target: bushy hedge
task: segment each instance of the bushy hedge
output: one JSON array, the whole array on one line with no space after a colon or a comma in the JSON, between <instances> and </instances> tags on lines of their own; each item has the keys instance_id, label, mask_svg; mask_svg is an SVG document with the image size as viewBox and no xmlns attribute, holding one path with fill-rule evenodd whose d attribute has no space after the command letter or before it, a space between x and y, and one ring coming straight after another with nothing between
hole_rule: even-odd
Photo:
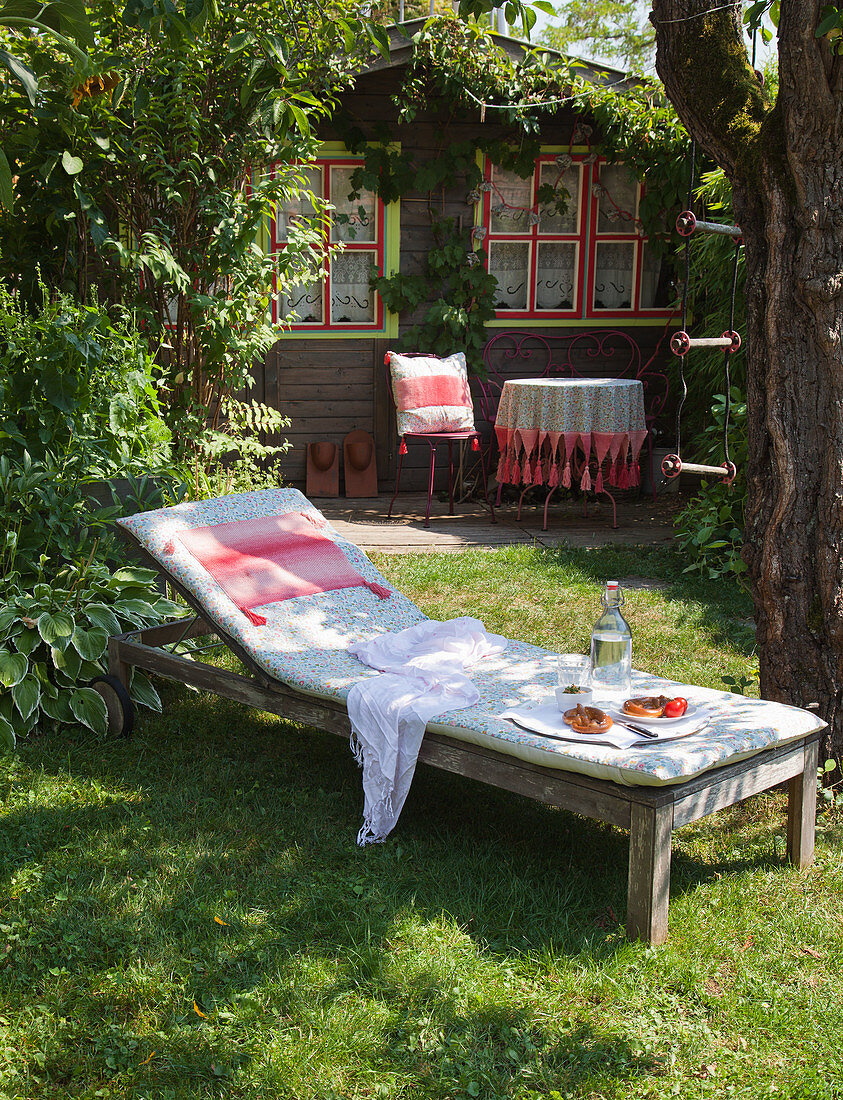
<instances>
[{"instance_id":1,"label":"bushy hedge","mask_svg":"<svg viewBox=\"0 0 843 1100\"><path fill-rule=\"evenodd\" d=\"M105 671L108 635L151 623L178 610L157 591L152 571L120 567L122 557L110 527L121 508L94 506L90 496L90 481L129 476L139 498L146 490L143 478L148 470L168 471L170 437L159 410L156 370L143 338L124 314L115 318L95 305L81 305L60 295L28 313L8 290L0 287L0 750L13 747L18 737L63 725L82 725L98 733L106 732L106 706L89 681ZM153 687L143 676L134 676L130 692L136 703L160 707Z\"/></svg>"},{"instance_id":2,"label":"bushy hedge","mask_svg":"<svg viewBox=\"0 0 843 1100\"><path fill-rule=\"evenodd\" d=\"M63 470L63 479L92 480L136 473L168 463L171 437L159 404L159 371L143 338L125 311L114 307L109 312L95 304L81 304L61 294L50 298L43 287L41 305L31 312L0 283L0 441L4 455L20 462L25 454Z\"/></svg>"}]
</instances>

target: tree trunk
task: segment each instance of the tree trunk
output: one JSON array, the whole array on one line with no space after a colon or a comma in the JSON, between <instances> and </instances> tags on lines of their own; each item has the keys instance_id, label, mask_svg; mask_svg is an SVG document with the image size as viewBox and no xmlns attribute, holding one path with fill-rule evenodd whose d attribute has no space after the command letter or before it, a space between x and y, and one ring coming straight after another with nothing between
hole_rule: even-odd
<instances>
[{"instance_id":1,"label":"tree trunk","mask_svg":"<svg viewBox=\"0 0 843 1100\"><path fill-rule=\"evenodd\" d=\"M843 358L840 353L843 328L843 153L841 146L841 63L815 35L821 0L782 0L779 34L780 82L776 106L765 105L746 58L734 9L701 15L709 0L655 0L652 18L657 30L657 69L683 122L702 147L722 165L731 181L736 222L743 230L746 258L747 395L749 431L747 518L744 553L754 596L762 697L815 708L829 724L829 744L837 756L843 755Z\"/></svg>"}]
</instances>

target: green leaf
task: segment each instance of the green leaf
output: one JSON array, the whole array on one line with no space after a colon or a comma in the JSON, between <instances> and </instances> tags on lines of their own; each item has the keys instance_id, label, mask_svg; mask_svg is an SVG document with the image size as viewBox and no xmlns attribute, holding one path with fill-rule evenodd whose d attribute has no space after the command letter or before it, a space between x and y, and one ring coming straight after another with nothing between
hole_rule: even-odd
<instances>
[{"instance_id":1,"label":"green leaf","mask_svg":"<svg viewBox=\"0 0 843 1100\"><path fill-rule=\"evenodd\" d=\"M0 649L0 684L7 688L12 688L23 680L28 670L28 659L26 655L17 652L13 653L5 649Z\"/></svg>"},{"instance_id":2,"label":"green leaf","mask_svg":"<svg viewBox=\"0 0 843 1100\"><path fill-rule=\"evenodd\" d=\"M12 688L11 694L15 705L22 718L26 721L37 708L40 700L41 691L38 678L33 674L29 674Z\"/></svg>"},{"instance_id":3,"label":"green leaf","mask_svg":"<svg viewBox=\"0 0 843 1100\"><path fill-rule=\"evenodd\" d=\"M822 10L823 17L820 22L815 32L815 37L822 38L836 27L840 27L843 22L843 13L833 6L825 6Z\"/></svg>"},{"instance_id":4,"label":"green leaf","mask_svg":"<svg viewBox=\"0 0 843 1100\"><path fill-rule=\"evenodd\" d=\"M73 715L76 720L99 734L107 734L108 720L106 704L102 697L95 689L88 687L73 690L70 696L70 704Z\"/></svg>"},{"instance_id":5,"label":"green leaf","mask_svg":"<svg viewBox=\"0 0 843 1100\"><path fill-rule=\"evenodd\" d=\"M71 708L69 692L65 691L58 691L55 697L50 697L46 693L41 696L41 711L56 722L69 723L75 719Z\"/></svg>"},{"instance_id":6,"label":"green leaf","mask_svg":"<svg viewBox=\"0 0 843 1100\"><path fill-rule=\"evenodd\" d=\"M136 702L153 710L158 713L162 713L162 704L156 689L147 677L140 673L135 672L131 685L130 696Z\"/></svg>"},{"instance_id":7,"label":"green leaf","mask_svg":"<svg viewBox=\"0 0 843 1100\"><path fill-rule=\"evenodd\" d=\"M8 608L0 612L0 636L5 636L14 622L19 618L18 611L13 608Z\"/></svg>"},{"instance_id":8,"label":"green leaf","mask_svg":"<svg viewBox=\"0 0 843 1100\"><path fill-rule=\"evenodd\" d=\"M29 656L41 641L40 636L37 630L25 627L14 639L16 648L19 652Z\"/></svg>"},{"instance_id":9,"label":"green leaf","mask_svg":"<svg viewBox=\"0 0 843 1100\"><path fill-rule=\"evenodd\" d=\"M32 106L37 105L37 98L39 89L37 80L32 70L16 57L4 50L0 50L0 63L22 84Z\"/></svg>"},{"instance_id":10,"label":"green leaf","mask_svg":"<svg viewBox=\"0 0 843 1100\"><path fill-rule=\"evenodd\" d=\"M310 132L310 123L304 111L294 103L288 103L288 109L295 119L299 132L305 137L309 136Z\"/></svg>"},{"instance_id":11,"label":"green leaf","mask_svg":"<svg viewBox=\"0 0 843 1100\"><path fill-rule=\"evenodd\" d=\"M158 619L158 614L155 608L150 604L144 600L138 599L129 599L120 601L116 606L116 610L124 617L132 621L141 622L152 621Z\"/></svg>"},{"instance_id":12,"label":"green leaf","mask_svg":"<svg viewBox=\"0 0 843 1100\"><path fill-rule=\"evenodd\" d=\"M85 630L77 625L71 638L72 644L80 656L87 661L97 661L105 652L108 642L108 634L103 628L95 627L90 630Z\"/></svg>"},{"instance_id":13,"label":"green leaf","mask_svg":"<svg viewBox=\"0 0 843 1100\"><path fill-rule=\"evenodd\" d=\"M66 149L62 155L62 165L66 173L71 176L77 175L84 167L82 160L72 154Z\"/></svg>"},{"instance_id":14,"label":"green leaf","mask_svg":"<svg viewBox=\"0 0 843 1100\"><path fill-rule=\"evenodd\" d=\"M68 647L63 650L55 647L51 650L54 666L63 672L73 681L77 680L81 671L82 660L74 648Z\"/></svg>"},{"instance_id":15,"label":"green leaf","mask_svg":"<svg viewBox=\"0 0 843 1100\"><path fill-rule=\"evenodd\" d=\"M150 585L154 583L158 574L152 570L139 567L122 567L113 574L109 582L109 587L120 587L125 584L132 583L146 585Z\"/></svg>"},{"instance_id":16,"label":"green leaf","mask_svg":"<svg viewBox=\"0 0 843 1100\"><path fill-rule=\"evenodd\" d=\"M12 213L14 208L14 198L11 167L3 151L0 149L0 206L9 213Z\"/></svg>"},{"instance_id":17,"label":"green leaf","mask_svg":"<svg viewBox=\"0 0 843 1100\"><path fill-rule=\"evenodd\" d=\"M74 628L74 621L69 614L62 612L51 613L43 612L37 620L37 628L42 640L48 645L60 649L64 649L72 636Z\"/></svg>"},{"instance_id":18,"label":"green leaf","mask_svg":"<svg viewBox=\"0 0 843 1100\"><path fill-rule=\"evenodd\" d=\"M84 607L83 612L87 619L96 626L106 631L109 636L121 634L121 627L119 621L111 608L101 603L92 603Z\"/></svg>"},{"instance_id":19,"label":"green leaf","mask_svg":"<svg viewBox=\"0 0 843 1100\"><path fill-rule=\"evenodd\" d=\"M84 47L93 45L94 39L93 32L83 0L53 0L53 4L60 16L62 31L69 37Z\"/></svg>"},{"instance_id":20,"label":"green leaf","mask_svg":"<svg viewBox=\"0 0 843 1100\"><path fill-rule=\"evenodd\" d=\"M14 750L16 743L15 731L10 723L4 718L0 717L0 752Z\"/></svg>"}]
</instances>

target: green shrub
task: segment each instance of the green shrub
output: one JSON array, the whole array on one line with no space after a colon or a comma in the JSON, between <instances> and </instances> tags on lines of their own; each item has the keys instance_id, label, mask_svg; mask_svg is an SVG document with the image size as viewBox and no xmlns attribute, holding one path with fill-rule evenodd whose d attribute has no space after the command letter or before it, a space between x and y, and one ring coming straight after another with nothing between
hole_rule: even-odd
<instances>
[{"instance_id":1,"label":"green shrub","mask_svg":"<svg viewBox=\"0 0 843 1100\"><path fill-rule=\"evenodd\" d=\"M14 746L16 738L30 733L36 726L56 727L76 723L103 734L106 728L105 704L89 682L106 670L106 649L109 635L156 622L177 610L154 586L155 574L150 570L113 567L106 559L121 560L123 551L113 551L110 523L122 510L116 506L93 510L81 483L48 456L46 461L33 461L25 451L19 462L0 455L0 716L0 751ZM160 489L143 477L129 480L132 511L165 503ZM135 702L159 708L155 690L143 676L135 675L129 691Z\"/></svg>"},{"instance_id":2,"label":"green shrub","mask_svg":"<svg viewBox=\"0 0 843 1100\"><path fill-rule=\"evenodd\" d=\"M737 467L737 476L732 484L703 481L700 490L675 520L677 542L690 562L685 571L697 571L713 578L729 573L738 574L745 572L746 566L740 555L744 534L744 514L746 495L745 475L747 452L746 420L747 416L745 399L737 387L732 387L729 444L730 457ZM701 462L718 464L723 461L723 432L726 419L725 395L717 394L714 399L711 412L713 421L701 436L699 456Z\"/></svg>"},{"instance_id":3,"label":"green shrub","mask_svg":"<svg viewBox=\"0 0 843 1100\"><path fill-rule=\"evenodd\" d=\"M0 750L13 748L17 738L31 733L36 727L53 728L77 724L104 735L108 729L105 702L89 682L106 671L108 636L153 623L179 609L152 587L156 575L147 569L123 568L112 573L106 566L92 560L80 566L68 566L54 577L25 588L7 582L0 604ZM135 671L129 688L133 701L160 711L161 707L157 693L146 677Z\"/></svg>"},{"instance_id":4,"label":"green shrub","mask_svg":"<svg viewBox=\"0 0 843 1100\"><path fill-rule=\"evenodd\" d=\"M32 313L23 308L15 295L0 284L0 445L4 454L21 461L25 452L39 461L61 454L61 466L69 478L88 481L146 471L167 464L170 454L170 433L162 417L158 399L158 370L143 338L126 312L114 308L110 314L96 305L82 305L60 294L51 300L44 290L41 306Z\"/></svg>"}]
</instances>

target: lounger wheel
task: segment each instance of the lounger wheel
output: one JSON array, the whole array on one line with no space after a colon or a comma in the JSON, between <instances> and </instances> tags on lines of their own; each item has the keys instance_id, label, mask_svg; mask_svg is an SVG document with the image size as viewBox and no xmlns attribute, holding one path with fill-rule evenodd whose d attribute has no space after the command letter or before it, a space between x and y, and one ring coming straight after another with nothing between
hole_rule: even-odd
<instances>
[{"instance_id":1,"label":"lounger wheel","mask_svg":"<svg viewBox=\"0 0 843 1100\"><path fill-rule=\"evenodd\" d=\"M102 696L106 706L108 718L108 732L116 736L129 737L132 731L134 722L134 706L127 690L123 684L116 676L106 675L94 679L90 685Z\"/></svg>"}]
</instances>

